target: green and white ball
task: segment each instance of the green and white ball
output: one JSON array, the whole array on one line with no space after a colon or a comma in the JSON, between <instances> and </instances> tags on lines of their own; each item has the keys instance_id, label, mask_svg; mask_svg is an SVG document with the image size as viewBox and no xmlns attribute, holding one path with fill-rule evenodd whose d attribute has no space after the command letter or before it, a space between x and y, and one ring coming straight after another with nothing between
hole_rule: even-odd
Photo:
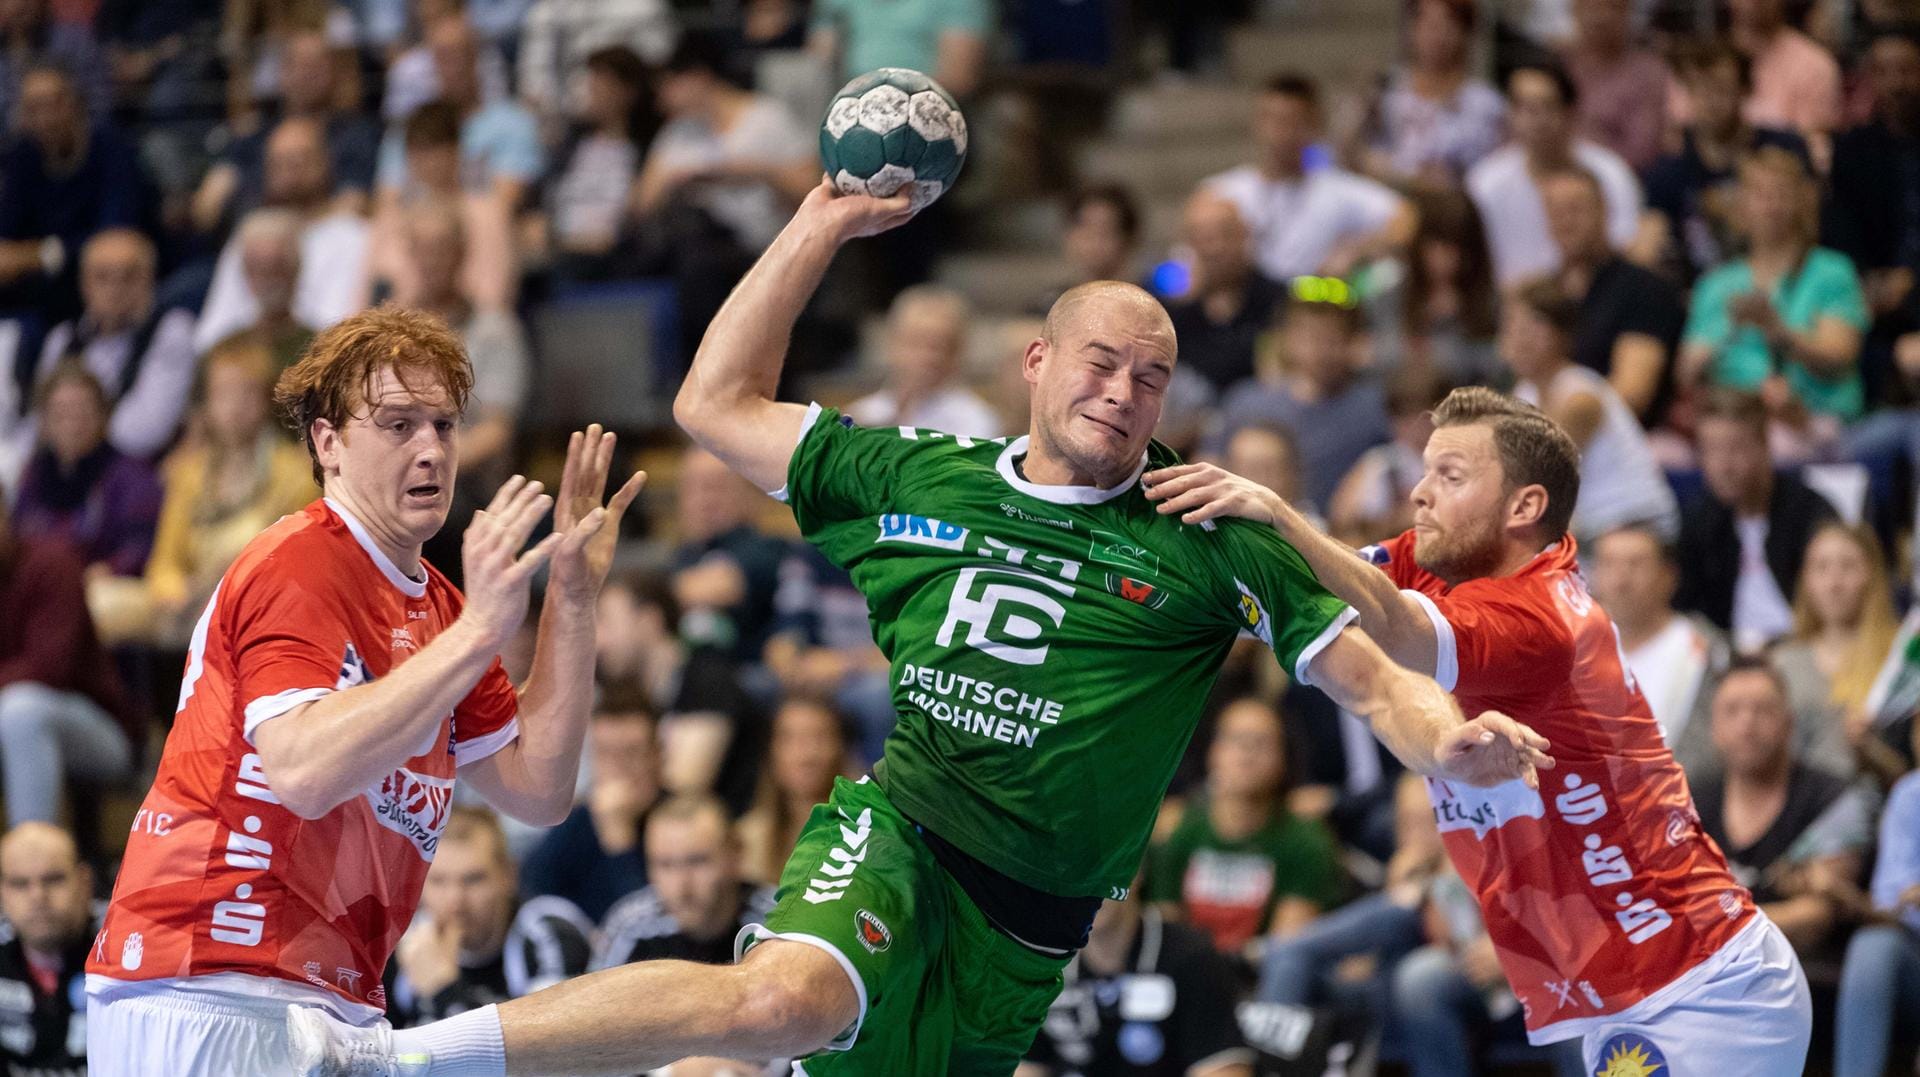
<instances>
[{"instance_id":1,"label":"green and white ball","mask_svg":"<svg viewBox=\"0 0 1920 1077\"><path fill-rule=\"evenodd\" d=\"M832 100L821 129L820 142L824 168L842 193L890 197L905 188L916 212L934 201L953 185L964 163L968 138L966 122L953 97L935 81L920 72L902 68L881 68L852 80Z\"/></svg>"}]
</instances>

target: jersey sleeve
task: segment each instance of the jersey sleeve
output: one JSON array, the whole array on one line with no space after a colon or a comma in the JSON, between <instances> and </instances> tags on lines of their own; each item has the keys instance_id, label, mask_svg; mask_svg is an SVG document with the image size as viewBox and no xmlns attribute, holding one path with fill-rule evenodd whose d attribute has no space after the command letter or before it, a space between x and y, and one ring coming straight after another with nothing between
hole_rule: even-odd
<instances>
[{"instance_id":1,"label":"jersey sleeve","mask_svg":"<svg viewBox=\"0 0 1920 1077\"><path fill-rule=\"evenodd\" d=\"M915 442L896 427L864 428L834 409L815 404L810 407L789 465L787 485L771 495L790 504L802 534L810 540L824 527L881 513L890 504L906 457Z\"/></svg>"},{"instance_id":2,"label":"jersey sleeve","mask_svg":"<svg viewBox=\"0 0 1920 1077\"><path fill-rule=\"evenodd\" d=\"M1518 682L1553 683L1570 674L1575 646L1571 632L1554 607L1552 598L1527 583L1486 579L1439 596L1412 590L1405 591L1421 605L1434 625L1437 645L1434 679L1446 690L1469 696L1502 693Z\"/></svg>"},{"instance_id":3,"label":"jersey sleeve","mask_svg":"<svg viewBox=\"0 0 1920 1077\"><path fill-rule=\"evenodd\" d=\"M497 656L477 685L455 708L452 737L456 767L483 760L511 743L518 735L518 694Z\"/></svg>"},{"instance_id":4,"label":"jersey sleeve","mask_svg":"<svg viewBox=\"0 0 1920 1077\"><path fill-rule=\"evenodd\" d=\"M339 689L366 682L365 668L350 643L350 628L337 597L317 588L299 574L274 572L271 558L234 595L228 623L233 638L237 687L236 698L243 709L243 735L251 744L256 730L263 723Z\"/></svg>"},{"instance_id":5,"label":"jersey sleeve","mask_svg":"<svg viewBox=\"0 0 1920 1077\"><path fill-rule=\"evenodd\" d=\"M1358 614L1324 587L1297 550L1269 528L1235 519L1219 520L1218 536L1232 575L1233 593L1224 597L1233 604L1230 612L1240 626L1270 646L1283 667L1300 683L1311 684L1307 669L1312 661Z\"/></svg>"}]
</instances>

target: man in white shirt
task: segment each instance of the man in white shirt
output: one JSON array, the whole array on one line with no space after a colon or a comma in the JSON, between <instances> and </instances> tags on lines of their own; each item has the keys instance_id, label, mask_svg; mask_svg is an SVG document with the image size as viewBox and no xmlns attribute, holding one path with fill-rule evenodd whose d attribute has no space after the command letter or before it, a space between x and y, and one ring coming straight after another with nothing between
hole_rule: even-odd
<instances>
[{"instance_id":1,"label":"man in white shirt","mask_svg":"<svg viewBox=\"0 0 1920 1077\"><path fill-rule=\"evenodd\" d=\"M528 11L520 35L517 63L520 97L539 114L550 120L573 114L583 103L586 57L600 47L625 45L651 64L664 62L678 35L669 5L661 0L538 0Z\"/></svg>"},{"instance_id":2,"label":"man in white shirt","mask_svg":"<svg viewBox=\"0 0 1920 1077\"><path fill-rule=\"evenodd\" d=\"M251 213L222 251L194 338L196 350L202 354L230 334L258 323L264 306L249 283L243 257L250 240L256 245L290 227L298 232L299 271L290 308L298 320L317 332L360 309L369 233L365 219L336 208L324 131L319 123L307 117L284 120L270 136L266 151L265 200L270 209ZM263 217L277 222L270 226L260 223Z\"/></svg>"},{"instance_id":3,"label":"man in white shirt","mask_svg":"<svg viewBox=\"0 0 1920 1077\"><path fill-rule=\"evenodd\" d=\"M1498 283L1504 288L1532 276L1547 274L1557 268L1562 255L1551 234L1539 186L1540 178L1576 165L1596 176L1606 201L1607 236L1615 249L1626 249L1634 240L1642 205L1642 191L1632 169L1615 152L1575 136L1577 91L1569 75L1557 65L1536 61L1514 68L1507 81L1511 142L1476 164L1466 175L1466 187L1482 217Z\"/></svg>"},{"instance_id":4,"label":"man in white shirt","mask_svg":"<svg viewBox=\"0 0 1920 1077\"><path fill-rule=\"evenodd\" d=\"M1590 590L1616 625L1627 666L1681 766L1691 774L1712 754L1711 739L1704 717L1711 695L1704 689L1726 664L1730 653L1725 635L1697 615L1680 614L1671 603L1679 585L1679 567L1673 547L1649 526L1632 525L1603 534L1593 545Z\"/></svg>"},{"instance_id":5,"label":"man in white shirt","mask_svg":"<svg viewBox=\"0 0 1920 1077\"><path fill-rule=\"evenodd\" d=\"M1234 201L1248 227L1258 266L1265 276L1277 281L1314 273L1340 277L1368 261L1406 248L1418 224L1412 205L1387 186L1328 164L1308 168L1304 157L1322 133L1318 92L1312 81L1298 75L1279 75L1267 82L1256 99L1252 134L1259 160L1208 178L1202 186Z\"/></svg>"},{"instance_id":6,"label":"man in white shirt","mask_svg":"<svg viewBox=\"0 0 1920 1077\"><path fill-rule=\"evenodd\" d=\"M1003 420L978 396L959 383L971 310L966 298L954 291L929 284L902 290L889 311L886 335L887 382L883 388L852 403L846 413L865 426L910 426L981 438L1009 433Z\"/></svg>"}]
</instances>

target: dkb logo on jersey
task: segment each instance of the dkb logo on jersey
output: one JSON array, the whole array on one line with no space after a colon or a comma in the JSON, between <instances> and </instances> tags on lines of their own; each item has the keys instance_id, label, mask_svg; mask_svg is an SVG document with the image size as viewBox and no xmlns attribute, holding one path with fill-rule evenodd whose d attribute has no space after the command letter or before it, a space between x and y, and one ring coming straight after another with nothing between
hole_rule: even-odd
<instances>
[{"instance_id":1,"label":"dkb logo on jersey","mask_svg":"<svg viewBox=\"0 0 1920 1077\"><path fill-rule=\"evenodd\" d=\"M1001 581L996 577L1009 576L1045 587L1069 599L1074 593L1073 586L1015 568L971 567L960 571L950 598L947 614L935 639L941 646L952 646L955 627L966 625L965 644L1009 663L1032 666L1044 663L1049 645L1026 646L1040 637L1046 626L1029 614L1001 610L1002 603L1023 608L1045 618L1055 629L1061 626L1066 611L1064 605L1050 594L1035 588ZM975 595L976 580L983 582Z\"/></svg>"},{"instance_id":2,"label":"dkb logo on jersey","mask_svg":"<svg viewBox=\"0 0 1920 1077\"><path fill-rule=\"evenodd\" d=\"M1595 1077L1651 1077L1668 1070L1667 1061L1659 1048L1643 1036L1631 1033L1620 1033L1610 1038L1602 1044L1599 1052L1602 1068L1595 1073Z\"/></svg>"},{"instance_id":3,"label":"dkb logo on jersey","mask_svg":"<svg viewBox=\"0 0 1920 1077\"><path fill-rule=\"evenodd\" d=\"M962 550L968 532L966 528L939 520L911 514L888 513L881 516L879 521L880 533L877 542L901 542L957 551Z\"/></svg>"},{"instance_id":4,"label":"dkb logo on jersey","mask_svg":"<svg viewBox=\"0 0 1920 1077\"><path fill-rule=\"evenodd\" d=\"M423 861L431 862L451 807L454 782L450 779L418 774L404 767L391 772L377 787L368 789L363 794L372 807L375 817L382 825L410 839Z\"/></svg>"}]
</instances>

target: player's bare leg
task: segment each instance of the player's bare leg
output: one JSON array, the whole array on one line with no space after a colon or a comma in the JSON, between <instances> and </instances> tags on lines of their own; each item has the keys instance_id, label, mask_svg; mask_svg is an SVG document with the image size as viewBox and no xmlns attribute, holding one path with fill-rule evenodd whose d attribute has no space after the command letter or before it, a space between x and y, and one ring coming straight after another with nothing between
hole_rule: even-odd
<instances>
[{"instance_id":1,"label":"player's bare leg","mask_svg":"<svg viewBox=\"0 0 1920 1077\"><path fill-rule=\"evenodd\" d=\"M675 961L639 962L578 978L518 999L413 1030L358 1029L297 1007L288 1027L294 1072L306 1077L531 1077L541 1074L630 1074L700 1055L758 1058L796 1057L818 1051L859 1017L859 1000L852 981L833 956L806 944L774 939L759 944L737 965L717 966Z\"/></svg>"}]
</instances>

